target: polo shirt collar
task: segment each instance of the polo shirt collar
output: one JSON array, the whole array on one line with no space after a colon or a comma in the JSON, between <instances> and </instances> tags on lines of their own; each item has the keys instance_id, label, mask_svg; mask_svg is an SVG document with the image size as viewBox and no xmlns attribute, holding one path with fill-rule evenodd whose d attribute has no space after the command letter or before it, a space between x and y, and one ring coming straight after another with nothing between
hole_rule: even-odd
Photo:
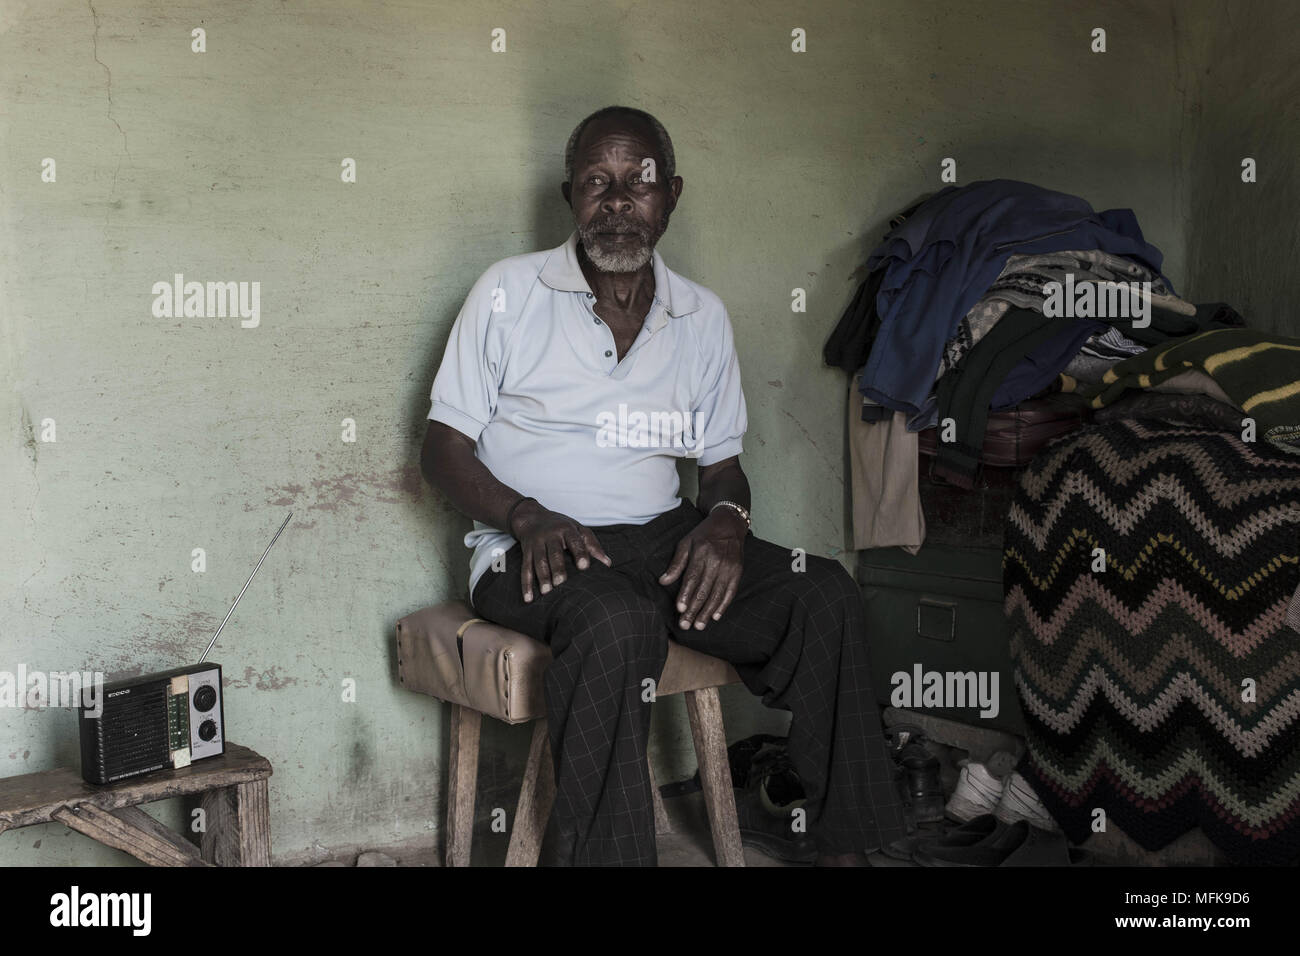
<instances>
[{"instance_id":1,"label":"polo shirt collar","mask_svg":"<svg viewBox=\"0 0 1300 956\"><path fill-rule=\"evenodd\" d=\"M580 267L577 254L578 235L575 229L564 244L551 251L539 275L540 279L555 290L593 294ZM664 303L666 312L674 317L690 314L702 307L698 296L683 279L667 267L657 249L652 252L652 266L655 278L655 294Z\"/></svg>"}]
</instances>

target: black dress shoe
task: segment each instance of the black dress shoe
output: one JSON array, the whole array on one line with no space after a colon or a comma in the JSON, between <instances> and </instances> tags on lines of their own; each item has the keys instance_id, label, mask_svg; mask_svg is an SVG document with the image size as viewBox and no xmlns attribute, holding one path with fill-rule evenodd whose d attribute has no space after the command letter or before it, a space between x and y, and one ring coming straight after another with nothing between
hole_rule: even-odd
<instances>
[{"instance_id":1,"label":"black dress shoe","mask_svg":"<svg viewBox=\"0 0 1300 956\"><path fill-rule=\"evenodd\" d=\"M954 847L972 846L989 838L999 829L1006 826L992 814L983 814L957 827L946 829L924 830L882 848L884 854L896 859L913 861L917 851L923 847L935 846Z\"/></svg>"},{"instance_id":2,"label":"black dress shoe","mask_svg":"<svg viewBox=\"0 0 1300 956\"><path fill-rule=\"evenodd\" d=\"M756 782L751 787L734 791L742 845L755 849L775 859L794 864L811 865L816 860L818 852L810 832L797 833L792 830L793 812L776 812L770 799L765 800L760 791L761 783Z\"/></svg>"},{"instance_id":3,"label":"black dress shoe","mask_svg":"<svg viewBox=\"0 0 1300 956\"><path fill-rule=\"evenodd\" d=\"M941 822L944 818L945 797L940 778L940 761L920 743L914 740L904 745L894 757L902 770L906 801L913 822L917 824Z\"/></svg>"},{"instance_id":4,"label":"black dress shoe","mask_svg":"<svg viewBox=\"0 0 1300 956\"><path fill-rule=\"evenodd\" d=\"M904 723L887 728L884 732L890 755L898 769L895 778L904 807L906 821L910 830L920 824L939 823L944 820L945 798L940 776L940 762L924 745L926 737L923 729L918 726Z\"/></svg>"},{"instance_id":5,"label":"black dress shoe","mask_svg":"<svg viewBox=\"0 0 1300 956\"><path fill-rule=\"evenodd\" d=\"M945 846L941 844L931 844L919 847L913 859L922 866L950 867L1053 866L1068 866L1083 862L1081 855L1072 853L1062 834L1031 827L1027 821L1022 820L1008 826L1001 827L979 843L969 846Z\"/></svg>"}]
</instances>

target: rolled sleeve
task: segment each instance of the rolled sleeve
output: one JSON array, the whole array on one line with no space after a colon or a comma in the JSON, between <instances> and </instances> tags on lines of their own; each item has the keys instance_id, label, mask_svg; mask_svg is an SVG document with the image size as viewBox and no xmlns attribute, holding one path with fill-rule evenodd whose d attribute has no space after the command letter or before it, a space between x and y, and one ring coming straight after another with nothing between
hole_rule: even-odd
<instances>
[{"instance_id":1,"label":"rolled sleeve","mask_svg":"<svg viewBox=\"0 0 1300 956\"><path fill-rule=\"evenodd\" d=\"M471 290L453 325L442 360L430 393L431 404L428 419L449 425L475 441L494 417L501 380L501 338L499 324L502 315L492 313L493 290L498 287L497 278L484 274Z\"/></svg>"},{"instance_id":2,"label":"rolled sleeve","mask_svg":"<svg viewBox=\"0 0 1300 956\"><path fill-rule=\"evenodd\" d=\"M701 427L696 447L698 463L702 468L743 453L742 439L747 428L747 410L742 387L739 362L735 351L733 333L729 317L724 309L717 335L713 336L713 348L707 352L712 357L705 370L705 390L694 411L693 420Z\"/></svg>"}]
</instances>

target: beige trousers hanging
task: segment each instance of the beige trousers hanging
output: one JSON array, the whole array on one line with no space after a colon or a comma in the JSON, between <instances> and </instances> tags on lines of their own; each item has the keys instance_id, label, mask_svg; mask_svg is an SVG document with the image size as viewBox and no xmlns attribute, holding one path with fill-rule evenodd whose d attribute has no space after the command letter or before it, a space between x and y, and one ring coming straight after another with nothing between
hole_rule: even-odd
<instances>
[{"instance_id":1,"label":"beige trousers hanging","mask_svg":"<svg viewBox=\"0 0 1300 956\"><path fill-rule=\"evenodd\" d=\"M861 420L862 397L856 386L856 377L850 377L848 400L848 416L854 549L900 546L914 555L925 539L925 521L919 494L918 435L906 429L906 414L894 411L892 417L872 424Z\"/></svg>"}]
</instances>

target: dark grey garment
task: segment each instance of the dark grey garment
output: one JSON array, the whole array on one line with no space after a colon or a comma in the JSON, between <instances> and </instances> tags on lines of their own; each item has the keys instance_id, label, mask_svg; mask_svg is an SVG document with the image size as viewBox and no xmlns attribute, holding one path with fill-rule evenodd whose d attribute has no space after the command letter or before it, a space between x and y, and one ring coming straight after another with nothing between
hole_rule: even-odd
<instances>
[{"instance_id":1,"label":"dark grey garment","mask_svg":"<svg viewBox=\"0 0 1300 956\"><path fill-rule=\"evenodd\" d=\"M1207 395L1158 392L1141 390L1133 392L1094 412L1094 421L1101 422L1123 418L1141 418L1154 419L1174 424L1224 431L1240 432L1242 426L1243 412Z\"/></svg>"}]
</instances>

